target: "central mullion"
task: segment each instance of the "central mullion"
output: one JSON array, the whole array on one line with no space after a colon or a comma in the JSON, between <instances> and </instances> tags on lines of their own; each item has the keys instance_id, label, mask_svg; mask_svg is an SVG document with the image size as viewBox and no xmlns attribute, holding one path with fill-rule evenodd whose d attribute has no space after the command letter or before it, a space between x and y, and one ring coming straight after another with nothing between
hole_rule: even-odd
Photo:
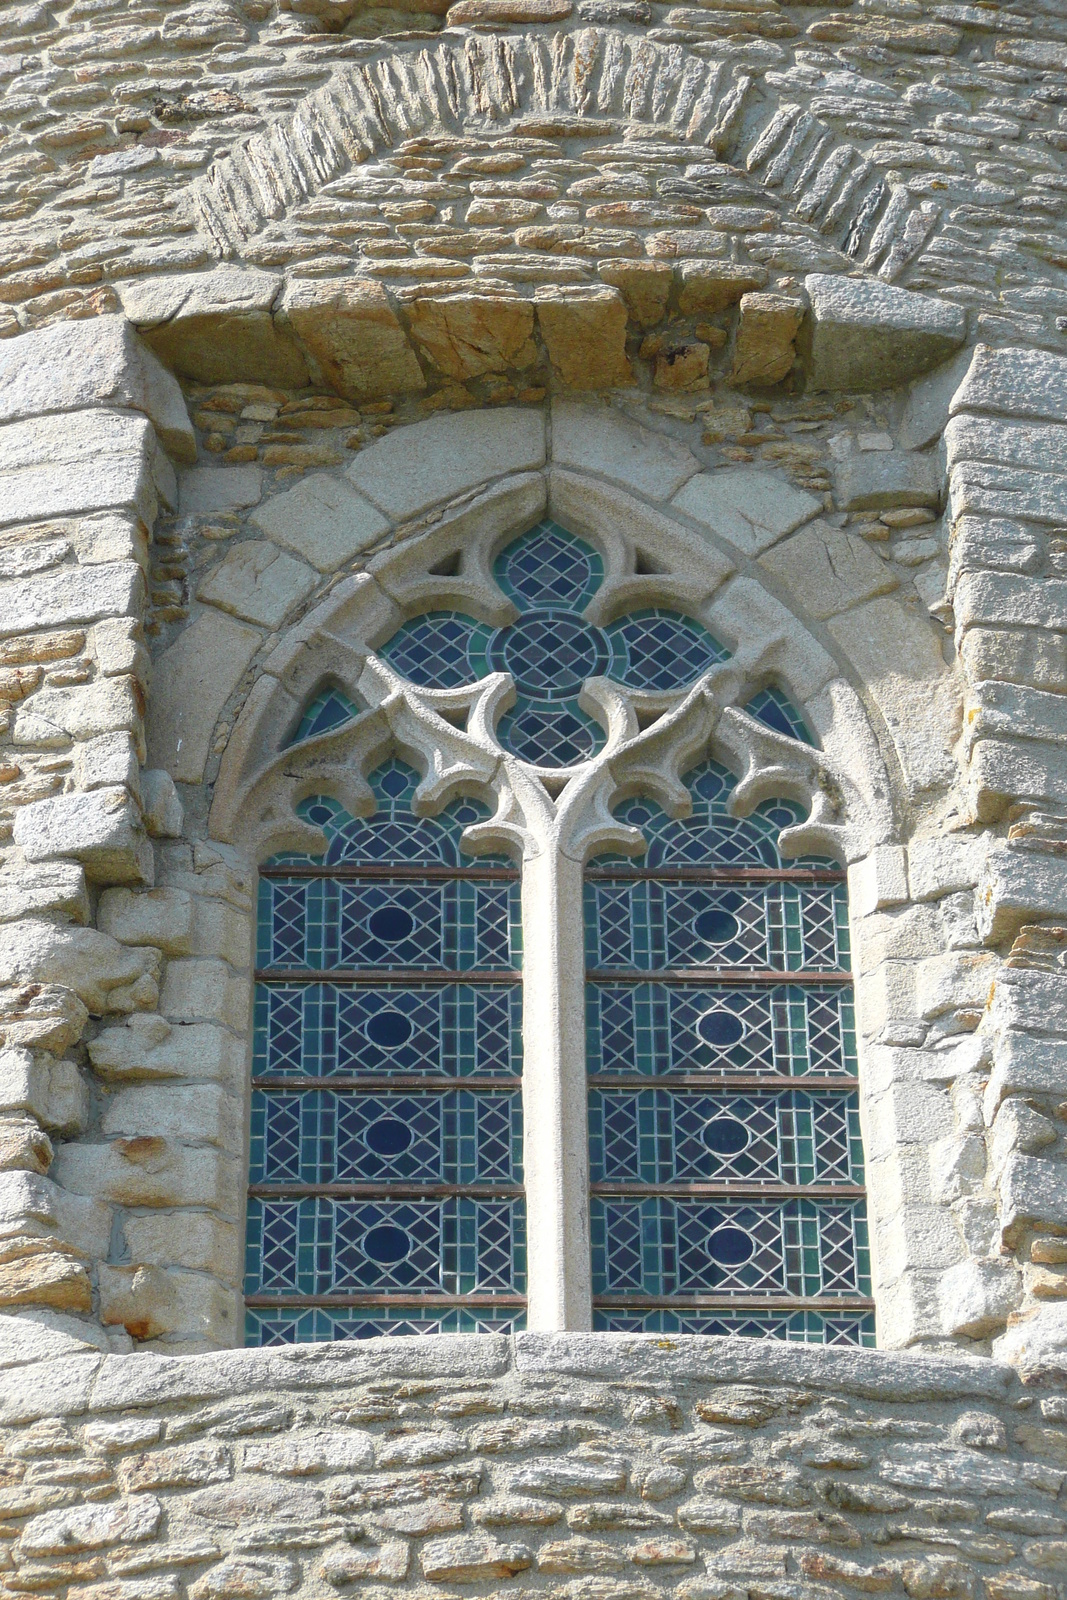
<instances>
[{"instance_id":1,"label":"central mullion","mask_svg":"<svg viewBox=\"0 0 1067 1600\"><path fill-rule=\"evenodd\" d=\"M527 1203L528 1328L538 1331L588 1330L592 1327L586 1055L585 1050L583 867L551 845L524 858L522 870L524 1171Z\"/></svg>"}]
</instances>

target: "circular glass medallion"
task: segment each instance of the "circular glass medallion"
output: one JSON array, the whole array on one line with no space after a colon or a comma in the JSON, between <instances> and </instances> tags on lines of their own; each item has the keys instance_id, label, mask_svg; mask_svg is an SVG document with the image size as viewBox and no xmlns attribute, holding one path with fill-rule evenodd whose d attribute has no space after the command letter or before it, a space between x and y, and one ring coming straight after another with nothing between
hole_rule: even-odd
<instances>
[{"instance_id":1,"label":"circular glass medallion","mask_svg":"<svg viewBox=\"0 0 1067 1600\"><path fill-rule=\"evenodd\" d=\"M399 1262L407 1256L411 1248L412 1242L409 1235L402 1229L393 1225L383 1224L371 1228L364 1236L362 1242L363 1252L368 1259L382 1265L391 1265Z\"/></svg>"},{"instance_id":2,"label":"circular glass medallion","mask_svg":"<svg viewBox=\"0 0 1067 1600\"><path fill-rule=\"evenodd\" d=\"M693 929L698 938L712 945L724 944L737 937L740 930L737 918L729 911L721 907L713 907L700 912L694 920Z\"/></svg>"},{"instance_id":3,"label":"circular glass medallion","mask_svg":"<svg viewBox=\"0 0 1067 1600\"><path fill-rule=\"evenodd\" d=\"M413 1025L408 1017L395 1010L383 1010L370 1017L365 1025L366 1036L374 1044L385 1049L396 1049L409 1041L413 1031Z\"/></svg>"},{"instance_id":4,"label":"circular glass medallion","mask_svg":"<svg viewBox=\"0 0 1067 1600\"><path fill-rule=\"evenodd\" d=\"M709 1235L707 1243L708 1253L712 1260L721 1265L732 1267L741 1265L748 1261L754 1252L755 1245L750 1236L737 1227L725 1226L717 1229Z\"/></svg>"},{"instance_id":5,"label":"circular glass medallion","mask_svg":"<svg viewBox=\"0 0 1067 1600\"><path fill-rule=\"evenodd\" d=\"M713 1118L705 1126L702 1133L703 1142L710 1151L718 1155L734 1155L744 1150L749 1141L749 1132L745 1125L735 1117L723 1115Z\"/></svg>"},{"instance_id":6,"label":"circular glass medallion","mask_svg":"<svg viewBox=\"0 0 1067 1600\"><path fill-rule=\"evenodd\" d=\"M370 1124L365 1131L364 1138L366 1145L373 1153L384 1157L395 1156L407 1150L413 1139L412 1131L408 1125L396 1117L384 1116Z\"/></svg>"},{"instance_id":7,"label":"circular glass medallion","mask_svg":"<svg viewBox=\"0 0 1067 1600\"><path fill-rule=\"evenodd\" d=\"M521 616L512 624L497 631L490 640L487 649L488 662L494 670L510 673L520 694L534 698L554 700L574 696L589 677L604 674L610 661L610 647L603 633L574 613L551 610L535 610Z\"/></svg>"},{"instance_id":8,"label":"circular glass medallion","mask_svg":"<svg viewBox=\"0 0 1067 1600\"><path fill-rule=\"evenodd\" d=\"M396 943L410 936L414 929L415 923L410 913L402 907L392 906L385 906L373 911L367 922L368 931L376 938L387 943Z\"/></svg>"},{"instance_id":9,"label":"circular glass medallion","mask_svg":"<svg viewBox=\"0 0 1067 1600\"><path fill-rule=\"evenodd\" d=\"M741 1040L745 1031L743 1021L732 1012L718 1009L705 1013L697 1022L697 1032L703 1041L714 1046L725 1047L735 1044Z\"/></svg>"}]
</instances>

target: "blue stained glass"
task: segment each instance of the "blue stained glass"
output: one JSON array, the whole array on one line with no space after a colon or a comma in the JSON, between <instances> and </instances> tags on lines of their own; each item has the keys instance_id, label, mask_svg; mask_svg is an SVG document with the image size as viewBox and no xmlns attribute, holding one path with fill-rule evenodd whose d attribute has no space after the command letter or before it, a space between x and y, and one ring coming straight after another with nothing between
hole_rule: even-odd
<instances>
[{"instance_id":1,"label":"blue stained glass","mask_svg":"<svg viewBox=\"0 0 1067 1600\"><path fill-rule=\"evenodd\" d=\"M744 819L735 819L726 808L738 780L722 765L709 759L693 769L685 778L692 800L692 811L689 817L674 820L652 801L641 798L628 801L614 809L617 819L639 827L648 841L648 852L637 861L620 857L619 866L659 867L677 865L756 867L783 867L797 864L780 856L777 840L782 829L801 823L806 813L793 802L781 799L765 802ZM827 859L817 864L836 871L837 864Z\"/></svg>"},{"instance_id":2,"label":"blue stained glass","mask_svg":"<svg viewBox=\"0 0 1067 1600\"><path fill-rule=\"evenodd\" d=\"M460 853L462 829L488 814L485 807L460 799L435 818L419 817L412 808L419 775L396 759L369 774L375 809L369 817L353 817L330 797L312 796L298 808L327 838L325 856L279 856L260 880L252 1103L246 1261L249 1343L286 1343L298 1338L366 1337L376 1333L511 1327L522 1319L513 1307L398 1309L373 1300L385 1294L522 1296L525 1279L521 1104L521 986L507 978L519 965L518 874L487 874ZM361 1309L281 1303L324 1295L361 1296ZM432 1079L496 1079L495 1085L430 1089ZM476 975L480 982L425 982L413 976L455 973ZM421 1196L441 1184L457 1190L445 1198Z\"/></svg>"},{"instance_id":3,"label":"blue stained glass","mask_svg":"<svg viewBox=\"0 0 1067 1600\"><path fill-rule=\"evenodd\" d=\"M490 672L510 673L516 688L516 704L499 721L498 734L504 747L521 759L543 767L564 768L593 756L604 744L604 729L580 708L577 697L588 679L604 675L639 689L678 690L727 657L727 651L695 620L662 608L636 610L601 629L581 614L604 580L603 562L594 548L547 520L508 545L494 563L494 577L519 614L510 622L496 629L458 612L429 612L404 624L380 651L394 668L422 687L450 688L475 681Z\"/></svg>"},{"instance_id":4,"label":"blue stained glass","mask_svg":"<svg viewBox=\"0 0 1067 1600\"><path fill-rule=\"evenodd\" d=\"M775 731L810 745L815 743L800 713L784 693L772 686L760 691L744 708L747 713Z\"/></svg>"},{"instance_id":5,"label":"blue stained glass","mask_svg":"<svg viewBox=\"0 0 1067 1600\"><path fill-rule=\"evenodd\" d=\"M521 610L554 606L579 611L586 605L603 581L604 569L600 556L591 546L550 521L545 521L506 546L495 562L494 575L502 590Z\"/></svg>"},{"instance_id":6,"label":"blue stained glass","mask_svg":"<svg viewBox=\"0 0 1067 1600\"><path fill-rule=\"evenodd\" d=\"M874 1314L824 1311L718 1312L663 1308L634 1313L602 1309L594 1310L593 1326L595 1331L751 1337L805 1343L874 1347L876 1342Z\"/></svg>"},{"instance_id":7,"label":"blue stained glass","mask_svg":"<svg viewBox=\"0 0 1067 1600\"><path fill-rule=\"evenodd\" d=\"M251 1295L308 1295L406 1291L460 1295L497 1292L523 1293L525 1288L525 1225L522 1199L483 1199L472 1196L454 1196L443 1199L284 1197L250 1196L248 1203L245 1293Z\"/></svg>"},{"instance_id":8,"label":"blue stained glass","mask_svg":"<svg viewBox=\"0 0 1067 1600\"><path fill-rule=\"evenodd\" d=\"M694 681L714 665L728 659L728 651L695 620L661 609L646 609L629 613L605 630L614 652L612 676L633 687L655 690L674 690Z\"/></svg>"},{"instance_id":9,"label":"blue stained glass","mask_svg":"<svg viewBox=\"0 0 1067 1600\"><path fill-rule=\"evenodd\" d=\"M332 687L326 687L318 692L306 707L297 728L288 743L294 744L331 730L353 720L360 715L360 709L342 690Z\"/></svg>"},{"instance_id":10,"label":"blue stained glass","mask_svg":"<svg viewBox=\"0 0 1067 1600\"><path fill-rule=\"evenodd\" d=\"M484 664L480 670L473 664L480 654L484 659L485 645L491 630L461 612L427 612L405 625L380 651L381 656L400 674L421 687L450 688L468 683L485 672Z\"/></svg>"},{"instance_id":11,"label":"blue stained glass","mask_svg":"<svg viewBox=\"0 0 1067 1600\"><path fill-rule=\"evenodd\" d=\"M774 1294L810 1298L852 1297L870 1293L870 1264L863 1202L800 1199L711 1201L664 1195L637 1199L593 1196L591 1213L594 1295L650 1294L661 1296L709 1293L735 1297Z\"/></svg>"},{"instance_id":12,"label":"blue stained glass","mask_svg":"<svg viewBox=\"0 0 1067 1600\"><path fill-rule=\"evenodd\" d=\"M316 1306L301 1310L249 1308L246 1312L245 1343L248 1347L275 1346L311 1342L448 1333L487 1333L508 1334L525 1328L525 1313L460 1307L435 1311L416 1307L380 1314L365 1310L347 1310Z\"/></svg>"}]
</instances>

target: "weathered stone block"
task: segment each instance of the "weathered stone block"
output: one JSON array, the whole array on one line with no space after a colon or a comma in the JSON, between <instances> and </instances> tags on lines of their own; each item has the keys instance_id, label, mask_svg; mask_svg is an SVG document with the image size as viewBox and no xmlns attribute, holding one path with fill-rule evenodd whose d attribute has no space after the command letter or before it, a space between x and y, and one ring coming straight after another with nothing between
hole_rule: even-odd
<instances>
[{"instance_id":1,"label":"weathered stone block","mask_svg":"<svg viewBox=\"0 0 1067 1600\"><path fill-rule=\"evenodd\" d=\"M922 449L936 441L945 429L955 397L972 363L972 351L963 349L956 357L911 386L896 436L898 446L905 450Z\"/></svg>"},{"instance_id":2,"label":"weathered stone block","mask_svg":"<svg viewBox=\"0 0 1067 1600\"><path fill-rule=\"evenodd\" d=\"M85 1313L92 1311L92 1285L84 1265L66 1253L44 1250L0 1263L0 1304L9 1307L29 1306L46 1307L60 1311Z\"/></svg>"},{"instance_id":3,"label":"weathered stone block","mask_svg":"<svg viewBox=\"0 0 1067 1600\"><path fill-rule=\"evenodd\" d=\"M425 378L384 288L373 279L355 278L342 281L296 281L289 284L282 301L283 317L320 369L329 386L353 401L420 392L426 387Z\"/></svg>"},{"instance_id":4,"label":"weathered stone block","mask_svg":"<svg viewBox=\"0 0 1067 1600\"><path fill-rule=\"evenodd\" d=\"M273 1439L266 1442L248 1441L241 1449L242 1470L286 1476L308 1476L330 1471L363 1471L372 1468L375 1460L374 1440L370 1434L358 1428L349 1428L344 1430L319 1429L294 1435L284 1440Z\"/></svg>"},{"instance_id":5,"label":"weathered stone block","mask_svg":"<svg viewBox=\"0 0 1067 1600\"><path fill-rule=\"evenodd\" d=\"M536 299L538 324L554 369L565 386L574 389L602 389L629 385L634 379L625 351L627 316L626 305L620 292L612 287L590 288L576 286L564 288L537 288Z\"/></svg>"},{"instance_id":6,"label":"weathered stone block","mask_svg":"<svg viewBox=\"0 0 1067 1600\"><path fill-rule=\"evenodd\" d=\"M361 492L395 520L413 516L432 505L506 473L542 468L545 458L544 423L540 411L505 408L497 410L440 415L408 428L397 429L358 455L345 475Z\"/></svg>"},{"instance_id":7,"label":"weathered stone block","mask_svg":"<svg viewBox=\"0 0 1067 1600\"><path fill-rule=\"evenodd\" d=\"M112 617L139 617L143 605L144 581L140 567L132 561L120 561L102 565L65 569L24 579L0 583L0 637L29 634L34 630L65 627ZM24 659L33 659L32 651Z\"/></svg>"},{"instance_id":8,"label":"weathered stone block","mask_svg":"<svg viewBox=\"0 0 1067 1600\"><path fill-rule=\"evenodd\" d=\"M777 579L784 592L811 616L820 620L847 610L877 595L889 592L898 587L898 580L864 540L816 520L790 538L784 540L760 558L760 566Z\"/></svg>"},{"instance_id":9,"label":"weathered stone block","mask_svg":"<svg viewBox=\"0 0 1067 1600\"><path fill-rule=\"evenodd\" d=\"M157 950L130 950L105 934L89 928L61 927L42 921L26 920L0 926L0 984L12 985L54 981L74 991L91 1014L138 1009L153 1006L159 993L155 981L161 965Z\"/></svg>"},{"instance_id":10,"label":"weathered stone block","mask_svg":"<svg viewBox=\"0 0 1067 1600\"><path fill-rule=\"evenodd\" d=\"M906 903L909 897L906 852L901 846L885 845L877 848L862 861L850 866L848 879L851 909L856 916L865 917L876 911Z\"/></svg>"},{"instance_id":11,"label":"weathered stone block","mask_svg":"<svg viewBox=\"0 0 1067 1600\"><path fill-rule=\"evenodd\" d=\"M521 1544L501 1544L485 1536L469 1535L430 1540L420 1550L420 1561L424 1575L432 1581L466 1582L505 1579L530 1566L532 1559L529 1549Z\"/></svg>"},{"instance_id":12,"label":"weathered stone block","mask_svg":"<svg viewBox=\"0 0 1067 1600\"><path fill-rule=\"evenodd\" d=\"M642 328L651 328L666 315L667 304L673 284L673 270L667 262L621 259L599 263L597 270L602 281L618 289L622 294L630 318Z\"/></svg>"},{"instance_id":13,"label":"weathered stone block","mask_svg":"<svg viewBox=\"0 0 1067 1600\"><path fill-rule=\"evenodd\" d=\"M149 1340L173 1333L189 1339L205 1339L223 1344L233 1337L235 1305L233 1293L206 1275L145 1265L114 1267L101 1264L98 1270L101 1321L107 1326L122 1326L137 1340ZM133 1487L161 1487L166 1474L157 1468L155 1484L147 1471ZM215 1477L228 1477L230 1473L216 1473Z\"/></svg>"},{"instance_id":14,"label":"weathered stone block","mask_svg":"<svg viewBox=\"0 0 1067 1600\"><path fill-rule=\"evenodd\" d=\"M739 302L745 294L760 290L766 281L766 274L761 269L722 262L689 260L681 263L678 269L679 289L678 307L684 316L701 314L712 315L725 310Z\"/></svg>"},{"instance_id":15,"label":"weathered stone block","mask_svg":"<svg viewBox=\"0 0 1067 1600\"><path fill-rule=\"evenodd\" d=\"M308 596L317 583L316 574L304 562L296 560L268 540L245 540L231 548L225 557L198 585L197 598L248 622L257 623L271 629L279 627L289 611Z\"/></svg>"},{"instance_id":16,"label":"weathered stone block","mask_svg":"<svg viewBox=\"0 0 1067 1600\"><path fill-rule=\"evenodd\" d=\"M168 962L160 999L160 1009L167 1018L183 1022L218 1022L236 1032L243 1032L248 1023L249 997L247 986L223 960L206 958L173 960Z\"/></svg>"},{"instance_id":17,"label":"weathered stone block","mask_svg":"<svg viewBox=\"0 0 1067 1600\"><path fill-rule=\"evenodd\" d=\"M209 1206L233 1217L238 1207L239 1175L236 1162L214 1149L189 1148L155 1135L141 1135L116 1139L109 1144L75 1143L64 1145L57 1154L54 1168L58 1181L75 1195L95 1196L123 1206Z\"/></svg>"},{"instance_id":18,"label":"weathered stone block","mask_svg":"<svg viewBox=\"0 0 1067 1600\"><path fill-rule=\"evenodd\" d=\"M771 386L781 382L792 369L796 356L795 340L805 309L802 302L782 295L763 293L749 293L742 296L740 303L740 316L735 344L731 381L739 385Z\"/></svg>"},{"instance_id":19,"label":"weathered stone block","mask_svg":"<svg viewBox=\"0 0 1067 1600\"><path fill-rule=\"evenodd\" d=\"M103 788L84 794L75 793L32 802L17 811L13 837L31 863L68 855L80 861L89 880L116 883L151 883L155 864L137 806L125 788Z\"/></svg>"},{"instance_id":20,"label":"weathered stone block","mask_svg":"<svg viewBox=\"0 0 1067 1600\"><path fill-rule=\"evenodd\" d=\"M861 452L848 455L838 465L835 476L838 503L848 510L880 510L906 506L937 507L941 497L941 472L934 457L903 451L885 452Z\"/></svg>"},{"instance_id":21,"label":"weathered stone block","mask_svg":"<svg viewBox=\"0 0 1067 1600\"><path fill-rule=\"evenodd\" d=\"M137 326L144 340L168 367L182 376L204 383L253 382L298 388L308 382L307 365L291 335L276 325L271 312L282 285L281 278L262 270L225 264L205 273L129 280L116 286L127 317Z\"/></svg>"},{"instance_id":22,"label":"weathered stone block","mask_svg":"<svg viewBox=\"0 0 1067 1600\"><path fill-rule=\"evenodd\" d=\"M193 951L194 899L186 890L159 888L139 893L122 888L103 891L98 904L97 925L101 931L125 944L154 946L168 956L188 955Z\"/></svg>"},{"instance_id":23,"label":"weathered stone block","mask_svg":"<svg viewBox=\"0 0 1067 1600\"><path fill-rule=\"evenodd\" d=\"M169 773L161 769L147 769L140 773L141 799L145 828L151 838L181 838L184 820L184 812L173 781Z\"/></svg>"},{"instance_id":24,"label":"weathered stone block","mask_svg":"<svg viewBox=\"0 0 1067 1600\"><path fill-rule=\"evenodd\" d=\"M30 915L49 916L84 924L89 920L89 908L84 869L75 863L58 861L39 865L24 864L0 873L0 921L13 921Z\"/></svg>"},{"instance_id":25,"label":"weathered stone block","mask_svg":"<svg viewBox=\"0 0 1067 1600\"><path fill-rule=\"evenodd\" d=\"M67 1191L50 1178L25 1172L0 1172L0 1238L7 1239L24 1237L52 1238L88 1258L106 1256L111 1222L110 1210L96 1199Z\"/></svg>"},{"instance_id":26,"label":"weathered stone block","mask_svg":"<svg viewBox=\"0 0 1067 1600\"><path fill-rule=\"evenodd\" d=\"M263 470L255 465L219 466L197 466L182 472L178 480L180 512L184 515L236 511L260 503L263 486Z\"/></svg>"},{"instance_id":27,"label":"weathered stone block","mask_svg":"<svg viewBox=\"0 0 1067 1600\"><path fill-rule=\"evenodd\" d=\"M139 340L123 316L107 315L84 320L62 321L14 339L5 340L0 348L0 423L48 414L111 406L144 412L152 422L163 446L175 460L195 460L195 440L181 391L174 378Z\"/></svg>"},{"instance_id":28,"label":"weathered stone block","mask_svg":"<svg viewBox=\"0 0 1067 1600\"><path fill-rule=\"evenodd\" d=\"M202 1082L190 1086L146 1085L122 1087L104 1101L101 1131L107 1137L155 1136L177 1140L203 1141L237 1154L243 1147L243 1105L217 1085Z\"/></svg>"},{"instance_id":29,"label":"weathered stone block","mask_svg":"<svg viewBox=\"0 0 1067 1600\"><path fill-rule=\"evenodd\" d=\"M672 499L672 506L748 555L756 555L822 511L822 502L769 473L746 467L724 469L692 477Z\"/></svg>"},{"instance_id":30,"label":"weathered stone block","mask_svg":"<svg viewBox=\"0 0 1067 1600\"><path fill-rule=\"evenodd\" d=\"M73 992L61 986L31 984L14 988L0 989L0 1047L22 1047L47 1050L60 1054L80 1039L88 1019L86 1008Z\"/></svg>"},{"instance_id":31,"label":"weathered stone block","mask_svg":"<svg viewBox=\"0 0 1067 1600\"><path fill-rule=\"evenodd\" d=\"M435 366L448 376L458 380L530 366L538 356L532 340L534 317L532 302L497 295L462 294L414 300L406 310L413 337Z\"/></svg>"},{"instance_id":32,"label":"weathered stone block","mask_svg":"<svg viewBox=\"0 0 1067 1600\"><path fill-rule=\"evenodd\" d=\"M1014 347L1004 349L978 343L964 381L954 396L951 408L953 414L966 411L1035 418L1061 422L1067 414L1067 359L1046 350Z\"/></svg>"},{"instance_id":33,"label":"weathered stone block","mask_svg":"<svg viewBox=\"0 0 1067 1600\"><path fill-rule=\"evenodd\" d=\"M574 401L556 401L553 406L553 458L555 465L600 474L651 500L667 500L697 471L698 463L688 448L667 437L639 427L611 407L598 403L584 404Z\"/></svg>"},{"instance_id":34,"label":"weathered stone block","mask_svg":"<svg viewBox=\"0 0 1067 1600\"><path fill-rule=\"evenodd\" d=\"M148 759L162 767L178 782L198 783L203 776L216 723L223 708L247 668L264 635L211 606L200 613L158 659L147 714Z\"/></svg>"},{"instance_id":35,"label":"weathered stone block","mask_svg":"<svg viewBox=\"0 0 1067 1600\"><path fill-rule=\"evenodd\" d=\"M176 482L173 469L161 450L148 419L126 413L99 411L10 423L0 428L0 520L7 524L116 508L131 512L150 527L161 502L173 507L176 503Z\"/></svg>"},{"instance_id":36,"label":"weathered stone block","mask_svg":"<svg viewBox=\"0 0 1067 1600\"><path fill-rule=\"evenodd\" d=\"M226 1282L235 1282L238 1278L244 1245L243 1236L235 1225L209 1212L185 1210L169 1212L128 1212L122 1216L122 1229L133 1262L161 1266L179 1266L193 1272L209 1274Z\"/></svg>"},{"instance_id":37,"label":"weathered stone block","mask_svg":"<svg viewBox=\"0 0 1067 1600\"><path fill-rule=\"evenodd\" d=\"M967 320L961 308L869 278L858 279L815 273L804 279L812 311L802 331L802 346L814 390L868 390L892 387L945 361L964 341Z\"/></svg>"},{"instance_id":38,"label":"weathered stone block","mask_svg":"<svg viewBox=\"0 0 1067 1600\"><path fill-rule=\"evenodd\" d=\"M1020 1153L1011 1157L1005 1165L1000 1179L1001 1225L1006 1243L1011 1243L1019 1231L1030 1225L1037 1224L1054 1232L1067 1232L1067 1164Z\"/></svg>"},{"instance_id":39,"label":"weathered stone block","mask_svg":"<svg viewBox=\"0 0 1067 1600\"><path fill-rule=\"evenodd\" d=\"M74 1506L33 1517L22 1527L18 1542L19 1557L67 1556L80 1551L103 1549L113 1545L142 1542L154 1537L163 1514L159 1501L149 1494L100 1505Z\"/></svg>"},{"instance_id":40,"label":"weathered stone block","mask_svg":"<svg viewBox=\"0 0 1067 1600\"><path fill-rule=\"evenodd\" d=\"M52 1061L46 1056L36 1056L29 1049L13 1047L0 1051L0 1113L26 1112L45 1128L69 1134L78 1133L85 1124L88 1108L88 1087L76 1064L71 1061Z\"/></svg>"},{"instance_id":41,"label":"weathered stone block","mask_svg":"<svg viewBox=\"0 0 1067 1600\"><path fill-rule=\"evenodd\" d=\"M105 678L72 688L40 689L16 715L12 737L16 745L43 744L47 746L70 739L84 740L121 730L140 736L143 701L140 689L133 678L125 677Z\"/></svg>"},{"instance_id":42,"label":"weathered stone block","mask_svg":"<svg viewBox=\"0 0 1067 1600\"><path fill-rule=\"evenodd\" d=\"M391 526L378 510L342 480L325 473L307 476L289 492L271 497L250 520L277 544L293 551L322 573L331 572L382 537Z\"/></svg>"},{"instance_id":43,"label":"weathered stone block","mask_svg":"<svg viewBox=\"0 0 1067 1600\"><path fill-rule=\"evenodd\" d=\"M134 1014L126 1026L106 1028L87 1046L95 1070L107 1079L163 1079L181 1077L236 1085L244 1066L244 1048L239 1039L222 1028L208 1023L185 1023L173 1026L161 1017Z\"/></svg>"}]
</instances>

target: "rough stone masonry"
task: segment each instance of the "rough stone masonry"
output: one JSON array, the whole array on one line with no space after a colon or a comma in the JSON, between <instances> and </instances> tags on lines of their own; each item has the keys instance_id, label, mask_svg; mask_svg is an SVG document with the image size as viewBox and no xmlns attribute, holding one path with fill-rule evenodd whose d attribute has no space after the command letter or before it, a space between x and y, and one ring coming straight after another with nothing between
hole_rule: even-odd
<instances>
[{"instance_id":1,"label":"rough stone masonry","mask_svg":"<svg viewBox=\"0 0 1067 1600\"><path fill-rule=\"evenodd\" d=\"M0 11L0 1586L85 1600L254 1600L275 1594L558 1595L563 1600L814 1600L881 1593L921 1600L1061 1600L1067 1588L1067 758L1067 18L1058 0L660 3L656 0L189 0L9 0ZM625 547L635 594L692 594L740 662L769 661L819 736L822 762L806 792L848 866L879 1350L585 1334L442 1337L238 1352L256 821L279 730L348 648L344 622L370 590L394 608L544 509Z\"/></svg>"}]
</instances>

